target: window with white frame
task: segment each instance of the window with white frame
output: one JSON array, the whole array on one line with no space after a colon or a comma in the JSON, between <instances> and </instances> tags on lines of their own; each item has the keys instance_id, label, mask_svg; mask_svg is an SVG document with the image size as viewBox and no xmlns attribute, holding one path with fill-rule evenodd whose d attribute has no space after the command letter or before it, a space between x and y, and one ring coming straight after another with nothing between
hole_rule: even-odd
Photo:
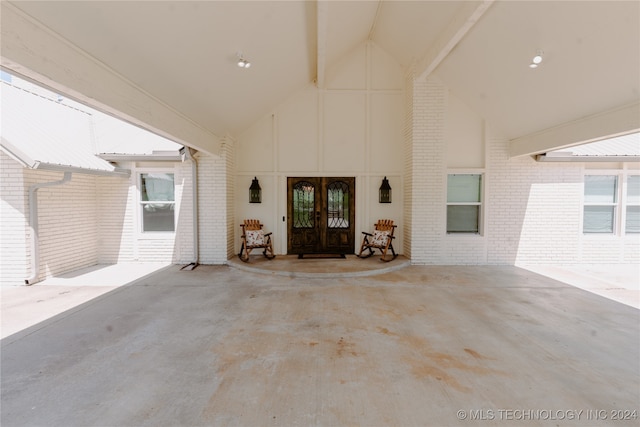
<instances>
[{"instance_id":1,"label":"window with white frame","mask_svg":"<svg viewBox=\"0 0 640 427\"><path fill-rule=\"evenodd\" d=\"M140 197L142 229L143 232L154 232L158 231L171 232L175 231L175 203L174 174L170 173L153 172L153 173L140 173Z\"/></svg>"},{"instance_id":2,"label":"window with white frame","mask_svg":"<svg viewBox=\"0 0 640 427\"><path fill-rule=\"evenodd\" d=\"M640 175L629 175L627 178L626 205L625 232L628 233L640 233Z\"/></svg>"},{"instance_id":3,"label":"window with white frame","mask_svg":"<svg viewBox=\"0 0 640 427\"><path fill-rule=\"evenodd\" d=\"M482 200L482 174L448 174L447 179L447 233L472 233L479 234L481 230Z\"/></svg>"},{"instance_id":4,"label":"window with white frame","mask_svg":"<svg viewBox=\"0 0 640 427\"><path fill-rule=\"evenodd\" d=\"M614 175L586 175L584 179L584 196L583 229L583 233L614 233L616 224L615 225L618 203L618 176Z\"/></svg>"}]
</instances>

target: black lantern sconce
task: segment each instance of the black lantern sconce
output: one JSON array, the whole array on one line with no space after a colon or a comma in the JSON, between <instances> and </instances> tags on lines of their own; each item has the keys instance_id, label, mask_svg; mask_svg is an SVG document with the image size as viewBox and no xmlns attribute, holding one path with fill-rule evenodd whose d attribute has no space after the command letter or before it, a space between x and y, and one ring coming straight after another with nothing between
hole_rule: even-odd
<instances>
[{"instance_id":1,"label":"black lantern sconce","mask_svg":"<svg viewBox=\"0 0 640 427\"><path fill-rule=\"evenodd\" d=\"M380 187L379 192L379 203L391 203L391 194L392 190L390 186L386 176L385 176Z\"/></svg>"},{"instance_id":2,"label":"black lantern sconce","mask_svg":"<svg viewBox=\"0 0 640 427\"><path fill-rule=\"evenodd\" d=\"M261 188L258 181L257 177L254 177L254 178L250 187L249 192L249 202L252 203L261 203Z\"/></svg>"}]
</instances>

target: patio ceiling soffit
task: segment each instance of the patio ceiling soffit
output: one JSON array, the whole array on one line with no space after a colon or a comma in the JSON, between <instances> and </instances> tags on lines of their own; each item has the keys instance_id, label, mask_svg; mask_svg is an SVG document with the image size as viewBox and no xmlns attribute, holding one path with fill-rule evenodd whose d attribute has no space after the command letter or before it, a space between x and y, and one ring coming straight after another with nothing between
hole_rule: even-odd
<instances>
[{"instance_id":1,"label":"patio ceiling soffit","mask_svg":"<svg viewBox=\"0 0 640 427\"><path fill-rule=\"evenodd\" d=\"M136 85L37 22L14 6L6 2L0 3L2 19L1 35L2 45L0 66L20 76L47 86L54 91L106 113L138 126L183 145L189 146L216 156L221 155L221 142L218 136L205 129L140 88Z\"/></svg>"}]
</instances>

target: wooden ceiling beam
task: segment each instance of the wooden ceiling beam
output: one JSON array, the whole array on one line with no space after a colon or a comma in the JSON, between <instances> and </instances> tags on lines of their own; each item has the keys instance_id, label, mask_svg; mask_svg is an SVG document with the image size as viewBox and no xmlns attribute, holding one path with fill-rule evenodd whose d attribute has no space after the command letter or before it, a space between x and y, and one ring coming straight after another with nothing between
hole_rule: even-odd
<instances>
[{"instance_id":1,"label":"wooden ceiling beam","mask_svg":"<svg viewBox=\"0 0 640 427\"><path fill-rule=\"evenodd\" d=\"M640 131L640 103L635 103L627 105L556 126L545 130L511 140L509 144L510 158L528 155L533 155L564 148Z\"/></svg>"},{"instance_id":2,"label":"wooden ceiling beam","mask_svg":"<svg viewBox=\"0 0 640 427\"><path fill-rule=\"evenodd\" d=\"M427 52L425 56L418 62L416 74L419 80L424 80L431 74L481 18L494 2L494 0L481 0L483 1L465 3L460 11L455 16L441 33Z\"/></svg>"}]
</instances>

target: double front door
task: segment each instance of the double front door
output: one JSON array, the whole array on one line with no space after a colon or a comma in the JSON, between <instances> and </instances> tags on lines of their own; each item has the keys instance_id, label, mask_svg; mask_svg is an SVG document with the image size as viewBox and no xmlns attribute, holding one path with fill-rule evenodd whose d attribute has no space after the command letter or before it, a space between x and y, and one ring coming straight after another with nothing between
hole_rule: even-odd
<instances>
[{"instance_id":1,"label":"double front door","mask_svg":"<svg viewBox=\"0 0 640 427\"><path fill-rule=\"evenodd\" d=\"M288 178L287 187L288 217L287 221L288 229L288 254L349 254L354 252L355 228L355 177L301 177L299 178Z\"/></svg>"}]
</instances>

